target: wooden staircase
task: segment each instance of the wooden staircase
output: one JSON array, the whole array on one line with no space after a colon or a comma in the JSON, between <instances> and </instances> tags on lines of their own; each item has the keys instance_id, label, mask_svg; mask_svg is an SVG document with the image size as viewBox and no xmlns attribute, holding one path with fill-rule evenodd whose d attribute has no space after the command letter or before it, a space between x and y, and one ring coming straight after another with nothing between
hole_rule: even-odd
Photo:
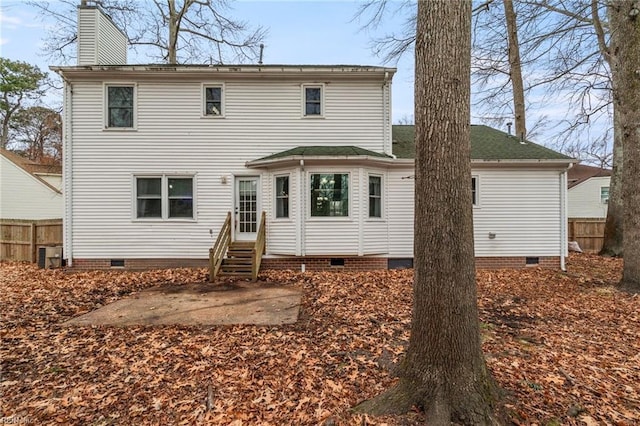
<instances>
[{"instance_id":1,"label":"wooden staircase","mask_svg":"<svg viewBox=\"0 0 640 426\"><path fill-rule=\"evenodd\" d=\"M253 265L254 261L254 255L253 250L255 245L255 241L235 241L230 244L226 256L222 261L220 269L219 276L234 276L246 278L252 278Z\"/></svg>"},{"instance_id":2,"label":"wooden staircase","mask_svg":"<svg viewBox=\"0 0 640 426\"><path fill-rule=\"evenodd\" d=\"M229 212L215 243L209 251L209 278L210 282L214 282L217 276L232 276L250 279L256 282L262 258L266 248L266 225L265 212L262 213L256 241L231 241L231 213Z\"/></svg>"}]
</instances>

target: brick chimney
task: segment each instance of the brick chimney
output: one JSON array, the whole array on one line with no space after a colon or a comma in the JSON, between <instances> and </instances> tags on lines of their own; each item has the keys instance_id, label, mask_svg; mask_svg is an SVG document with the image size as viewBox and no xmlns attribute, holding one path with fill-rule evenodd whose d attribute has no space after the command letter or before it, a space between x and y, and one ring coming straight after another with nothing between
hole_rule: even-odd
<instances>
[{"instance_id":1,"label":"brick chimney","mask_svg":"<svg viewBox=\"0 0 640 426\"><path fill-rule=\"evenodd\" d=\"M81 0L78 10L77 60L77 65L125 65L127 61L127 39L125 35L100 8L97 1L93 0Z\"/></svg>"}]
</instances>

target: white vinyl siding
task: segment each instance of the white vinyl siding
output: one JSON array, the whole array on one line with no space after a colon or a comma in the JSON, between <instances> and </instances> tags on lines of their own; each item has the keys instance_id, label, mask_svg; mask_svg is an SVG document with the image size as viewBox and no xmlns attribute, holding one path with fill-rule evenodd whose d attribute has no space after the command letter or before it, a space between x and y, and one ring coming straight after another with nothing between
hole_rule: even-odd
<instances>
[{"instance_id":1,"label":"white vinyl siding","mask_svg":"<svg viewBox=\"0 0 640 426\"><path fill-rule=\"evenodd\" d=\"M285 175L285 171L275 172L272 176L263 178L263 199L266 203L262 206L266 212L268 222L267 231L267 255L296 255L299 247L299 235L297 219L299 214L298 205L298 183L296 170L293 170ZM289 177L289 216L285 218L276 218L275 189L275 177L281 177L285 176Z\"/></svg>"},{"instance_id":2,"label":"white vinyl siding","mask_svg":"<svg viewBox=\"0 0 640 426\"><path fill-rule=\"evenodd\" d=\"M300 120L300 88L304 81L274 80L225 81L225 120L202 120L202 81L187 81L183 78L179 81L136 81L137 132L105 132L102 110L103 82L73 82L73 212L73 257L81 258L205 258L233 204L232 175L247 175L246 162L301 145L352 145L379 152L384 149L382 93L380 81L333 81L325 87L326 114L324 120ZM132 221L132 173L142 176L168 172L199 176L194 195L197 200L194 215L198 221ZM284 220L279 231L275 222L269 222L267 253L296 254L296 204L292 199L298 195L292 190L290 206L291 227ZM357 221L332 229L339 239L338 250L358 253ZM325 228L312 226L307 230L309 252L329 252ZM273 205L271 189L262 196L263 204ZM297 188L296 172L291 172L290 188ZM273 178L261 177L262 185L273 186ZM268 210L272 220L276 215Z\"/></svg>"},{"instance_id":3,"label":"white vinyl siding","mask_svg":"<svg viewBox=\"0 0 640 426\"><path fill-rule=\"evenodd\" d=\"M505 168L499 169L475 169L472 174L478 177L481 203L481 208L473 209L474 227L475 255L479 257L520 256L560 256L561 252L560 231L561 227L560 202L560 170ZM408 177L414 174L412 169L392 171L389 176L389 257L413 257L413 195L415 180ZM489 239L489 233L496 233L495 239Z\"/></svg>"},{"instance_id":4,"label":"white vinyl siding","mask_svg":"<svg viewBox=\"0 0 640 426\"><path fill-rule=\"evenodd\" d=\"M362 246L361 255L386 255L389 251L389 231L387 219L388 217L388 200L387 196L388 192L388 179L385 170L362 170L363 180L360 190L362 194L361 227L361 242ZM381 217L370 217L370 194L369 181L370 177L379 178L381 186L380 188L381 194L380 200L381 212Z\"/></svg>"},{"instance_id":5,"label":"white vinyl siding","mask_svg":"<svg viewBox=\"0 0 640 426\"><path fill-rule=\"evenodd\" d=\"M481 208L473 210L474 224L475 252L477 257L494 256L561 256L561 246L560 237L561 233L560 196L560 172L556 170L529 169L527 170L506 168L502 170L476 170L473 174L479 176L481 196ZM494 239L489 239L489 232L496 235Z\"/></svg>"},{"instance_id":6,"label":"white vinyl siding","mask_svg":"<svg viewBox=\"0 0 640 426\"><path fill-rule=\"evenodd\" d=\"M413 258L414 197L414 188L415 182L413 168L407 168L405 169L394 169L390 170L387 176L387 185L388 189L386 202L387 206L388 229L389 241L389 257L396 258Z\"/></svg>"},{"instance_id":7,"label":"white vinyl siding","mask_svg":"<svg viewBox=\"0 0 640 426\"><path fill-rule=\"evenodd\" d=\"M568 200L568 218L605 218L607 211L607 204L602 203L601 195L602 187L610 187L610 176L605 177L593 177L569 189L567 194Z\"/></svg>"},{"instance_id":8,"label":"white vinyl siding","mask_svg":"<svg viewBox=\"0 0 640 426\"><path fill-rule=\"evenodd\" d=\"M57 219L63 217L63 198L61 194L48 187L42 182L0 154L0 218L7 219L29 219L33 220L48 219Z\"/></svg>"},{"instance_id":9,"label":"white vinyl siding","mask_svg":"<svg viewBox=\"0 0 640 426\"><path fill-rule=\"evenodd\" d=\"M359 237L359 215L363 212L361 204L362 195L358 189L361 185L360 175L357 169L343 167L341 168L317 167L312 169L308 169L305 175L305 186L306 190L304 202L305 206L304 245L306 255L333 255L337 256L348 255L358 255L360 250ZM349 216L325 217L310 216L311 190L311 174L328 174L347 174L349 181L348 197L349 201Z\"/></svg>"},{"instance_id":10,"label":"white vinyl siding","mask_svg":"<svg viewBox=\"0 0 640 426\"><path fill-rule=\"evenodd\" d=\"M78 7L78 65L119 65L126 64L127 52L127 39L117 27L96 7Z\"/></svg>"}]
</instances>

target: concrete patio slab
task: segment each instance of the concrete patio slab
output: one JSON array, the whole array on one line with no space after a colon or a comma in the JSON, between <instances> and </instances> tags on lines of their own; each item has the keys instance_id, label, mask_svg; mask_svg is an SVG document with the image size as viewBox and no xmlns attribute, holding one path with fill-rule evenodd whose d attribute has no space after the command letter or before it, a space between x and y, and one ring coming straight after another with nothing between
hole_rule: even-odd
<instances>
[{"instance_id":1,"label":"concrete patio slab","mask_svg":"<svg viewBox=\"0 0 640 426\"><path fill-rule=\"evenodd\" d=\"M143 291L125 299L110 304L66 322L65 325L110 325L121 326L144 325L226 325L232 324L273 325L289 324L297 321L302 292L298 289L274 285L270 283L255 283L238 281L221 284L212 284L206 283L198 284L162 286Z\"/></svg>"}]
</instances>

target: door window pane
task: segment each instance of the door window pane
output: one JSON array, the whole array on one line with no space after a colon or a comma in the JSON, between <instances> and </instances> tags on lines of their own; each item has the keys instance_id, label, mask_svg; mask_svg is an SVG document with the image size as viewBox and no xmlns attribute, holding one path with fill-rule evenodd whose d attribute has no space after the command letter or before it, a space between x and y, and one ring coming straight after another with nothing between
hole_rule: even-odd
<instances>
[{"instance_id":1,"label":"door window pane","mask_svg":"<svg viewBox=\"0 0 640 426\"><path fill-rule=\"evenodd\" d=\"M238 180L238 199L239 213L238 211L239 228L240 232L253 233L257 232L257 180L254 179Z\"/></svg>"}]
</instances>

